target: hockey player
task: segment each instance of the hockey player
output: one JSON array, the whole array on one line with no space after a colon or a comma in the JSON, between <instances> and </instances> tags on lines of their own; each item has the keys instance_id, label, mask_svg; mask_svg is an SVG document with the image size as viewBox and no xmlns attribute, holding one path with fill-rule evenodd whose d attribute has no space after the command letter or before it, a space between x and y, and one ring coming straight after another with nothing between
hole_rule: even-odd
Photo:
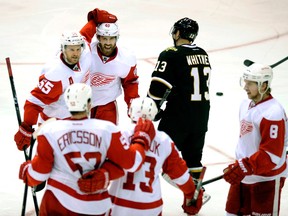
<instances>
[{"instance_id":1,"label":"hockey player","mask_svg":"<svg viewBox=\"0 0 288 216\"><path fill-rule=\"evenodd\" d=\"M88 118L91 105L92 90L90 86L82 83L76 83L71 85L66 89L64 98L67 106L72 116L70 119L63 120L59 120L45 124L39 131L37 138L38 143L37 152L32 161L24 162L21 166L19 172L19 178L30 186L36 185L47 179L47 189L44 194L41 204L39 212L41 216L52 215L104 215L111 207L111 201L107 190L97 191L97 193L92 193L93 187L97 187L98 182L94 181L92 185L77 180L84 178L92 178L95 172L94 170L101 166L109 170L110 165L101 165L108 159L113 163L132 172L137 171L141 166L145 158L145 151L149 150L150 142L155 137L155 130L151 121L142 119L139 120L130 139L131 143L125 143L119 128L110 122L106 121ZM98 171L102 176L107 187L109 180L109 173Z\"/></svg>"},{"instance_id":2,"label":"hockey player","mask_svg":"<svg viewBox=\"0 0 288 216\"><path fill-rule=\"evenodd\" d=\"M93 92L91 116L93 118L108 120L118 125L118 109L116 100L122 93L122 89L124 92L124 99L129 110L130 103L133 99L139 97L138 90L138 80L136 58L134 54L126 48L117 46L117 42L119 38L119 28L117 23L102 23L98 25L94 22L93 22L96 11L95 10L88 12L88 21L90 22L81 29L81 33L86 37L89 42L92 42L91 46L92 54L92 64L90 74L90 82Z\"/></svg>"},{"instance_id":3,"label":"hockey player","mask_svg":"<svg viewBox=\"0 0 288 216\"><path fill-rule=\"evenodd\" d=\"M161 119L159 123L158 129L165 132L170 136L181 153L194 179L198 179L202 170L202 154L205 140L205 136L208 129L208 123L210 106L209 91L209 83L211 67L208 55L204 50L193 43L198 33L199 27L197 22L189 18L185 17L177 21L173 26L171 30L172 38L174 42L174 46L167 49L160 53L154 70L152 76L150 87L147 95L152 98L160 109L160 102L163 98L167 90L172 90L167 99L166 109L157 113L156 120ZM208 199L210 197L206 194Z\"/></svg>"},{"instance_id":4,"label":"hockey player","mask_svg":"<svg viewBox=\"0 0 288 216\"><path fill-rule=\"evenodd\" d=\"M24 119L14 137L16 143L19 150L23 150L24 146L29 147L32 135L34 129L31 127L39 121L40 123L51 117L55 117L59 119L64 119L70 117L70 114L65 105L63 94L66 88L73 83L84 83L89 82L89 71L91 64L91 52L89 46L86 41L84 36L77 32L68 32L61 35L61 52L43 67L39 80L38 86L33 89L30 95L27 99L24 106ZM117 21L117 17L111 14L106 11L97 9L97 14L94 15L94 22L100 23L103 22L113 22Z\"/></svg>"},{"instance_id":5,"label":"hockey player","mask_svg":"<svg viewBox=\"0 0 288 216\"><path fill-rule=\"evenodd\" d=\"M80 82L87 82L89 77L89 68L91 65L91 52L89 46L83 36L77 32L68 32L61 35L61 50L53 60L45 65L41 72L38 85L32 90L30 95L27 99L24 106L24 119L14 137L15 142L19 150L24 150L31 145L29 143L34 143L35 139L31 139L34 129L33 127L37 122L41 124L45 120L51 117L55 117L59 119L69 118L70 114L66 108L63 98L63 94L65 90L70 84ZM117 17L103 10L98 9L98 13L94 16L94 22L113 22L117 21ZM41 190L45 184L44 184L36 189Z\"/></svg>"},{"instance_id":6,"label":"hockey player","mask_svg":"<svg viewBox=\"0 0 288 216\"><path fill-rule=\"evenodd\" d=\"M36 124L38 120L38 115L41 114L39 117L43 120L50 118L48 117L65 118L70 117L70 113L65 107L63 95L66 88L73 83L81 82L85 83L89 77L89 73L88 73L91 62L91 54L88 45L87 47L83 36L76 32L72 32L61 35L61 52L50 62L45 65L42 69L38 85L31 92L24 105L24 120L20 126L18 131L15 135L14 139L19 150L23 150L23 146L29 147L33 131L32 126Z\"/></svg>"},{"instance_id":7,"label":"hockey player","mask_svg":"<svg viewBox=\"0 0 288 216\"><path fill-rule=\"evenodd\" d=\"M156 131L156 135L150 146L149 150L146 153L145 162L140 170L134 173L125 171L125 175L119 179L112 181L109 191L112 197L113 207L111 210L110 215L114 216L133 215L142 216L161 215L163 202L162 200L159 175L162 171L169 175L178 186L184 192L184 201L182 207L185 213L192 215L196 214L202 206L202 196L203 192L201 188L197 201L192 205L189 204L194 194L195 186L192 178L189 174L185 161L181 158L173 142L165 132ZM132 101L129 112L132 121L136 123L140 117L150 120L153 120L158 111L156 104L152 99L147 97L146 99L138 98ZM125 137L131 137L133 134L133 129L124 133Z\"/></svg>"},{"instance_id":8,"label":"hockey player","mask_svg":"<svg viewBox=\"0 0 288 216\"><path fill-rule=\"evenodd\" d=\"M271 215L275 216L279 215L281 193L287 174L286 150L288 135L287 119L284 108L279 103L271 94L271 84L273 76L273 72L271 67L255 63L245 69L242 78L242 85L247 94L248 99L244 100L240 106L240 111L239 115L240 123L240 131L238 143L236 149L236 162L228 166L224 171L224 179L231 184L226 204L226 211L228 216L245 215Z\"/></svg>"}]
</instances>

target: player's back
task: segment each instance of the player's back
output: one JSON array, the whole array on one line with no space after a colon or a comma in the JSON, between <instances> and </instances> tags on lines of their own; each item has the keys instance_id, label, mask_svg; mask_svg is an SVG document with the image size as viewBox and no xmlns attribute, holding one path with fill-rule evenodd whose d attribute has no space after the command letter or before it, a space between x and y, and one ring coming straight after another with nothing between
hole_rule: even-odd
<instances>
[{"instance_id":1,"label":"player's back","mask_svg":"<svg viewBox=\"0 0 288 216\"><path fill-rule=\"evenodd\" d=\"M68 207L76 212L82 211L84 208L87 213L94 214L104 212L110 208L111 203L107 192L88 195L81 192L77 184L77 182L81 175L98 167L100 167L106 158L107 150L109 148L111 141L112 133L118 131L117 127L113 124L107 121L91 119L80 120L59 120L46 124L39 132L38 141L41 141L40 145L47 147L45 151L37 152L41 153L40 157L49 158L53 155L53 167L48 180L47 189L51 190L60 202L66 207ZM44 164L43 167L38 167L38 171L45 174L47 168ZM89 202L80 202L84 200Z\"/></svg>"},{"instance_id":2,"label":"player's back","mask_svg":"<svg viewBox=\"0 0 288 216\"><path fill-rule=\"evenodd\" d=\"M144 216L159 215L162 210L162 200L160 182L159 175L162 171L162 168L166 160L172 151L172 142L169 136L163 132L157 131L156 136L152 142L150 148L146 153L145 161L141 169L135 173L125 172L125 176L113 181L109 189L113 201L115 202L113 206L111 215L115 216L130 215ZM129 130L124 133L127 138L131 136L133 131Z\"/></svg>"},{"instance_id":3,"label":"player's back","mask_svg":"<svg viewBox=\"0 0 288 216\"><path fill-rule=\"evenodd\" d=\"M171 126L180 128L184 130L189 126L189 130L202 131L207 131L207 124L209 116L210 105L209 84L211 68L208 55L203 49L198 47L195 45L182 45L163 51L160 55L158 61L167 63L165 70L161 73L161 69L154 71L152 76L163 78L171 84L172 90L167 100L166 108L159 128L171 127ZM197 122L197 124L191 124L191 122Z\"/></svg>"}]
</instances>

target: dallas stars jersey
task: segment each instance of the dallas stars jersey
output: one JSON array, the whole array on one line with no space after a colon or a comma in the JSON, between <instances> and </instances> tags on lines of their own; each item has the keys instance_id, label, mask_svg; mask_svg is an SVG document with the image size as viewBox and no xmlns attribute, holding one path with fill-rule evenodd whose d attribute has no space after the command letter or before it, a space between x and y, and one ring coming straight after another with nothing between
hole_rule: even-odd
<instances>
[{"instance_id":1,"label":"dallas stars jersey","mask_svg":"<svg viewBox=\"0 0 288 216\"><path fill-rule=\"evenodd\" d=\"M160 53L156 66L152 75L152 79L148 95L157 102L159 103L167 88L172 90L167 99L166 108L159 126L159 128L163 129L167 127L175 127L180 128L185 131L190 130L188 131L194 130L196 132L203 132L207 131L207 126L209 115L210 106L209 91L209 82L211 67L207 53L202 49L194 45L183 45L169 48Z\"/></svg>"}]
</instances>

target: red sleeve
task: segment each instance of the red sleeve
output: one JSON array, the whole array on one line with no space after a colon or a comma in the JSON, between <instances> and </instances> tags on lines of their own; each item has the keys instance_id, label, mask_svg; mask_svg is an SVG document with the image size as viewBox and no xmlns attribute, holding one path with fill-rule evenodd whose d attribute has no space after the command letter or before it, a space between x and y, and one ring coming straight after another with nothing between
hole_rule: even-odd
<instances>
[{"instance_id":1,"label":"red sleeve","mask_svg":"<svg viewBox=\"0 0 288 216\"><path fill-rule=\"evenodd\" d=\"M32 161L31 164L34 171L41 174L46 174L50 173L53 167L54 159L54 152L52 148L45 137L43 135L39 135L37 138L38 143L37 148L37 152ZM30 186L34 186L39 184L43 181L39 181L34 178L33 177L30 173L27 173L27 175L28 181Z\"/></svg>"},{"instance_id":2,"label":"red sleeve","mask_svg":"<svg viewBox=\"0 0 288 216\"><path fill-rule=\"evenodd\" d=\"M44 75L42 75L39 80L39 82L38 86L34 88L31 92L31 96L29 100L26 100L24 107L24 122L25 122L29 125L35 125L37 122L38 116L40 112L44 109L44 105L48 105L56 101L58 101L63 92L62 87L62 82L60 81L51 81L47 79L46 79ZM40 100L43 103L39 103Z\"/></svg>"},{"instance_id":3,"label":"red sleeve","mask_svg":"<svg viewBox=\"0 0 288 216\"><path fill-rule=\"evenodd\" d=\"M40 106L36 104L29 102L31 101L26 100L24 107L24 122L31 126L35 125L37 122L39 113L42 112L43 108Z\"/></svg>"},{"instance_id":4,"label":"red sleeve","mask_svg":"<svg viewBox=\"0 0 288 216\"><path fill-rule=\"evenodd\" d=\"M145 152L143 147L139 144L131 144L129 148L124 148L125 143L121 144L121 133L119 132L117 133L113 133L112 136L111 142L107 152L107 158L115 163L124 169L131 169L136 163L137 167L137 170L141 168L142 163L144 162L145 156ZM141 157L141 161L137 161L136 154L136 152L140 153Z\"/></svg>"},{"instance_id":5,"label":"red sleeve","mask_svg":"<svg viewBox=\"0 0 288 216\"><path fill-rule=\"evenodd\" d=\"M138 90L138 78L136 65L132 67L131 68L128 74L125 78L121 80L123 89L124 91L124 99L128 107L129 106L130 106L131 99L137 98L139 97Z\"/></svg>"},{"instance_id":6,"label":"red sleeve","mask_svg":"<svg viewBox=\"0 0 288 216\"><path fill-rule=\"evenodd\" d=\"M96 25L93 20L90 20L89 22L85 24L83 28L80 30L80 34L84 36L89 44L90 42L91 44L92 39L94 36L96 32Z\"/></svg>"},{"instance_id":7,"label":"red sleeve","mask_svg":"<svg viewBox=\"0 0 288 216\"><path fill-rule=\"evenodd\" d=\"M109 160L106 160L101 167L102 168L103 168L108 171L109 175L109 179L112 180L114 180L119 178L125 175L125 173L123 169L116 164Z\"/></svg>"},{"instance_id":8,"label":"red sleeve","mask_svg":"<svg viewBox=\"0 0 288 216\"><path fill-rule=\"evenodd\" d=\"M274 121L268 120L264 118L261 122L260 125L260 131L262 139L260 143L259 150L249 158L249 162L251 165L253 169L254 174L259 175L263 175L266 173L270 172L276 165L277 164L273 163L271 158L267 152L268 152L274 155L280 159L282 155L284 149L285 137L285 123L283 119L280 121Z\"/></svg>"},{"instance_id":9,"label":"red sleeve","mask_svg":"<svg viewBox=\"0 0 288 216\"><path fill-rule=\"evenodd\" d=\"M188 173L187 171L188 169L185 161L180 157L178 152L175 147L174 143L171 143L172 147L172 151L165 161L162 167L164 173L168 174L168 175L171 179L171 180L179 178L188 179L185 183L181 185L177 184L179 188L183 193L192 197L193 193L194 195L195 187L194 182L192 178Z\"/></svg>"},{"instance_id":10,"label":"red sleeve","mask_svg":"<svg viewBox=\"0 0 288 216\"><path fill-rule=\"evenodd\" d=\"M172 147L172 149L171 153L167 158L164 163L162 167L164 173L168 174L171 179L175 179L180 177L186 173L187 171L187 166L185 161L180 157L178 152L175 147L174 143L171 143Z\"/></svg>"},{"instance_id":11,"label":"red sleeve","mask_svg":"<svg viewBox=\"0 0 288 216\"><path fill-rule=\"evenodd\" d=\"M51 146L45 137L46 136L40 135L37 138L38 144L37 149L37 153L33 159L32 162L32 166L35 171L45 174L50 173L53 167L54 159L54 152Z\"/></svg>"},{"instance_id":12,"label":"red sleeve","mask_svg":"<svg viewBox=\"0 0 288 216\"><path fill-rule=\"evenodd\" d=\"M186 195L190 196L192 198L193 195L195 191L195 187L196 188L193 180L191 176L190 176L186 183L182 185L178 185L181 191Z\"/></svg>"}]
</instances>

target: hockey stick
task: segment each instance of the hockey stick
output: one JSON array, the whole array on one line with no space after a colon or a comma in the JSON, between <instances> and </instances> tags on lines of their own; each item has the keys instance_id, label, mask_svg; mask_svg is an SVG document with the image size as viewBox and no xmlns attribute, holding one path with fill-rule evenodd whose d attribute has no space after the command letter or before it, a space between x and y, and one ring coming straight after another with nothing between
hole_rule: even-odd
<instances>
[{"instance_id":1,"label":"hockey stick","mask_svg":"<svg viewBox=\"0 0 288 216\"><path fill-rule=\"evenodd\" d=\"M272 68L273 68L286 61L287 59L288 61L288 56L279 61L271 65L268 65ZM245 66L249 66L255 63L255 62L252 61L248 59L245 59L247 60L243 60L245 61L243 62Z\"/></svg>"},{"instance_id":2,"label":"hockey stick","mask_svg":"<svg viewBox=\"0 0 288 216\"><path fill-rule=\"evenodd\" d=\"M203 185L201 186L206 185L219 180L223 178L223 175L219 175L221 176L218 176L203 182L202 184Z\"/></svg>"},{"instance_id":3,"label":"hockey stick","mask_svg":"<svg viewBox=\"0 0 288 216\"><path fill-rule=\"evenodd\" d=\"M160 102L159 104L159 108L161 108L161 107L168 97L171 92L171 89L168 88L168 90L167 88L163 96L163 97Z\"/></svg>"},{"instance_id":4,"label":"hockey stick","mask_svg":"<svg viewBox=\"0 0 288 216\"><path fill-rule=\"evenodd\" d=\"M196 188L192 199L188 205L188 206L191 205L195 204L198 198L200 190L202 187L202 181L203 181L206 170L207 169L206 166L203 166L200 176L198 180L197 186Z\"/></svg>"},{"instance_id":5,"label":"hockey stick","mask_svg":"<svg viewBox=\"0 0 288 216\"><path fill-rule=\"evenodd\" d=\"M164 110L162 109L161 108L161 107L168 97L171 92L171 89L167 88L169 89L166 89L166 90L160 102L159 101L159 105L158 108L159 106L158 112L155 116L154 120L152 121L156 121L160 120L163 114Z\"/></svg>"},{"instance_id":6,"label":"hockey stick","mask_svg":"<svg viewBox=\"0 0 288 216\"><path fill-rule=\"evenodd\" d=\"M18 123L18 125L20 125L22 121L21 120L20 110L19 107L18 100L15 87L10 60L10 59L8 56L6 59L6 63L9 76L10 83L14 101L14 104L16 112ZM26 207L28 190L28 184L25 184L23 199L22 204L22 209L21 216L25 216ZM37 199L35 192L35 188L31 188L36 215L38 216L39 209ZM33 146L35 141L34 139L31 139L31 143L29 155L28 157L26 150L26 147L24 147L24 153L25 159L26 161L31 159L32 149Z\"/></svg>"}]
</instances>

